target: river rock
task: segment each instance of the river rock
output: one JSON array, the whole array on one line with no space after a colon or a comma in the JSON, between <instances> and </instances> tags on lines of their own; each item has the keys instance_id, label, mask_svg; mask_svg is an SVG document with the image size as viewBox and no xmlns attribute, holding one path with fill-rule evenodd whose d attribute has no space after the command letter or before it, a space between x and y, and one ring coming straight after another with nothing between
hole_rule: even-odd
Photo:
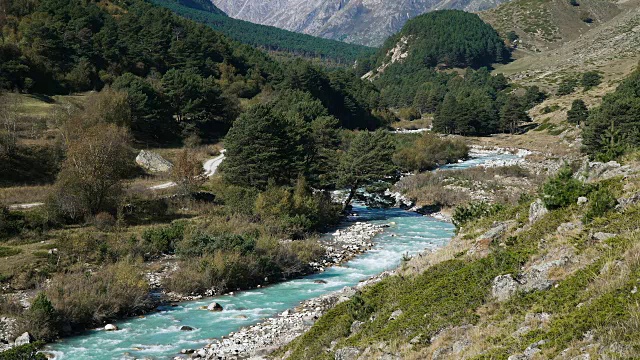
<instances>
[{"instance_id":1,"label":"river rock","mask_svg":"<svg viewBox=\"0 0 640 360\"><path fill-rule=\"evenodd\" d=\"M15 339L15 346L20 346L25 345L31 343L34 339L31 335L30 333L26 332L24 333Z\"/></svg>"},{"instance_id":2,"label":"river rock","mask_svg":"<svg viewBox=\"0 0 640 360\"><path fill-rule=\"evenodd\" d=\"M146 170L150 172L168 172L173 168L173 164L158 154L154 152L143 150L142 149L136 158L136 163L141 167Z\"/></svg>"},{"instance_id":3,"label":"river rock","mask_svg":"<svg viewBox=\"0 0 640 360\"><path fill-rule=\"evenodd\" d=\"M184 325L180 327L180 331L193 331L194 329L193 327L185 325Z\"/></svg>"},{"instance_id":4,"label":"river rock","mask_svg":"<svg viewBox=\"0 0 640 360\"><path fill-rule=\"evenodd\" d=\"M107 324L104 328L105 331L117 331L118 329L118 327L116 325L112 324Z\"/></svg>"},{"instance_id":5,"label":"river rock","mask_svg":"<svg viewBox=\"0 0 640 360\"><path fill-rule=\"evenodd\" d=\"M529 223L532 224L536 222L546 215L548 212L548 210L541 199L538 199L532 203L530 207L529 216Z\"/></svg>"},{"instance_id":6,"label":"river rock","mask_svg":"<svg viewBox=\"0 0 640 360\"><path fill-rule=\"evenodd\" d=\"M314 283L317 284L327 284L327 281L323 280L315 280Z\"/></svg>"},{"instance_id":7,"label":"river rock","mask_svg":"<svg viewBox=\"0 0 640 360\"><path fill-rule=\"evenodd\" d=\"M207 306L207 309L208 311L217 312L223 311L223 307L218 303L216 302L214 302Z\"/></svg>"}]
</instances>

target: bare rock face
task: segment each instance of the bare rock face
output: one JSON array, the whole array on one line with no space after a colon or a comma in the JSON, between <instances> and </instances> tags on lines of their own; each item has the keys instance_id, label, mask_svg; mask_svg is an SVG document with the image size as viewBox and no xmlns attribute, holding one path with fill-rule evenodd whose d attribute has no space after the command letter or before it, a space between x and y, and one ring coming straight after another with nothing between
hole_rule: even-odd
<instances>
[{"instance_id":1,"label":"bare rock face","mask_svg":"<svg viewBox=\"0 0 640 360\"><path fill-rule=\"evenodd\" d=\"M142 150L136 158L136 163L144 169L150 172L169 172L173 168L173 164L158 154L150 151Z\"/></svg>"},{"instance_id":2,"label":"bare rock face","mask_svg":"<svg viewBox=\"0 0 640 360\"><path fill-rule=\"evenodd\" d=\"M371 46L379 46L390 36L398 32L409 19L430 11L441 9L459 9L469 11L478 11L494 7L507 0L465 0L454 2L431 0L266 0L259 1L250 0L212 0L215 5L231 17L293 31L331 39Z\"/></svg>"}]
</instances>

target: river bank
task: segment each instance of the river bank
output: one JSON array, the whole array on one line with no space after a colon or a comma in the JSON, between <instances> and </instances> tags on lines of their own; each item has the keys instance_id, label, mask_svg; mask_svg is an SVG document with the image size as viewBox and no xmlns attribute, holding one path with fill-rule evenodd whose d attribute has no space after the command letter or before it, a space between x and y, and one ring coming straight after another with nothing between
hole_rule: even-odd
<instances>
[{"instance_id":1,"label":"river bank","mask_svg":"<svg viewBox=\"0 0 640 360\"><path fill-rule=\"evenodd\" d=\"M210 343L214 344L233 333L241 333L233 340L255 337L256 341L246 342L247 349L258 349L264 346L275 347L278 343L268 344L276 338L294 338L310 326L315 317L336 303L343 295L331 293L357 285L362 281L396 268L405 257L436 249L446 245L453 234L453 225L435 219L399 209L367 209L358 207L355 211L358 216L352 219L361 221L322 239L333 249L333 260L326 261L341 265L325 267L324 263L319 265L325 269L317 274L260 288L193 302L177 303L141 318L124 320L117 323L120 331L108 332L100 330L93 330L81 336L65 339L48 347L47 351L55 355L57 359L74 359L80 356L85 359L124 358L166 358L175 356L182 349L199 349L207 351L204 346ZM240 329L248 329L262 322L274 329L284 326L297 330L287 337L281 330L281 335L264 338L249 334L244 336ZM200 310L215 300L225 309L220 312ZM210 345L211 352L217 350L227 351L224 342L219 345ZM362 236L344 236L350 227ZM331 245L331 241L342 238L347 240L340 246ZM476 159L468 161L467 166L479 166ZM495 158L489 156L480 162L486 162ZM195 330L191 331L180 330L185 326ZM230 355L237 349L228 348ZM258 326L255 331L260 331L264 327ZM499 159L506 155L494 155ZM370 241L376 235L376 241Z\"/></svg>"}]
</instances>

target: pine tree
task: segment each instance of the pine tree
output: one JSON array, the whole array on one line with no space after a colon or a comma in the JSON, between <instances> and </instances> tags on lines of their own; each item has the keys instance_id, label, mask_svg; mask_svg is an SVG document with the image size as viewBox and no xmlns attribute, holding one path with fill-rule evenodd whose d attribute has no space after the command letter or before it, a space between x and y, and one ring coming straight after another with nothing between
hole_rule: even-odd
<instances>
[{"instance_id":1,"label":"pine tree","mask_svg":"<svg viewBox=\"0 0 640 360\"><path fill-rule=\"evenodd\" d=\"M584 123L587 119L589 114L589 110L583 100L578 99L573 101L571 109L567 113L567 121L572 124L578 124Z\"/></svg>"}]
</instances>

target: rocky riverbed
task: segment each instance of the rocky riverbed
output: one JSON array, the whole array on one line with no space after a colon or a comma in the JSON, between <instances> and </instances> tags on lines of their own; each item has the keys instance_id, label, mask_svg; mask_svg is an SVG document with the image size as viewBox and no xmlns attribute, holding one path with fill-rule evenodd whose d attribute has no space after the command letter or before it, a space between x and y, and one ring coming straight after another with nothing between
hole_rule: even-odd
<instances>
[{"instance_id":1,"label":"rocky riverbed","mask_svg":"<svg viewBox=\"0 0 640 360\"><path fill-rule=\"evenodd\" d=\"M353 287L346 287L339 291L317 298L305 301L293 309L286 310L277 316L251 326L247 327L216 340L202 349L184 349L174 359L198 358L216 360L255 358L260 358L287 344L310 329L318 318L322 316L325 312L341 302L347 301L365 287L376 283L389 276L393 275L394 271L387 271L361 282Z\"/></svg>"}]
</instances>

